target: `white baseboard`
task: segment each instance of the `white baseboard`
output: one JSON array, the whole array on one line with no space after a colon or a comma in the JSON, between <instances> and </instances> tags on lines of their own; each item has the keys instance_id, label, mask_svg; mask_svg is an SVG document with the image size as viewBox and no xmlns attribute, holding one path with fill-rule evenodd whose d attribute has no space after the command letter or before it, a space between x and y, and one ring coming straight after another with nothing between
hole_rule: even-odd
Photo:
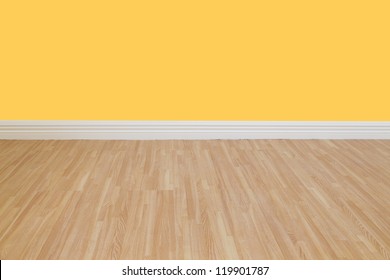
<instances>
[{"instance_id":1,"label":"white baseboard","mask_svg":"<svg viewBox=\"0 0 390 280\"><path fill-rule=\"evenodd\" d=\"M0 121L0 139L102 139L121 140L182 139L390 139L390 122L341 122L303 121Z\"/></svg>"}]
</instances>

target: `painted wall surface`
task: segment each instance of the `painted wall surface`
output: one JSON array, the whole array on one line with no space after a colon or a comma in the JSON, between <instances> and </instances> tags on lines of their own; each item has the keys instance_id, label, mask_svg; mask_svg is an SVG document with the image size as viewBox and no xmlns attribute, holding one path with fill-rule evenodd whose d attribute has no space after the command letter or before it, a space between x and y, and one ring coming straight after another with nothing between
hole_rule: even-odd
<instances>
[{"instance_id":1,"label":"painted wall surface","mask_svg":"<svg viewBox=\"0 0 390 280\"><path fill-rule=\"evenodd\" d=\"M250 0L239 1L223 0L147 0L143 1L115 0L36 0L0 1L0 120L40 119L79 120L345 120L390 121L390 1L331 0L323 1L301 0L272 1Z\"/></svg>"}]
</instances>

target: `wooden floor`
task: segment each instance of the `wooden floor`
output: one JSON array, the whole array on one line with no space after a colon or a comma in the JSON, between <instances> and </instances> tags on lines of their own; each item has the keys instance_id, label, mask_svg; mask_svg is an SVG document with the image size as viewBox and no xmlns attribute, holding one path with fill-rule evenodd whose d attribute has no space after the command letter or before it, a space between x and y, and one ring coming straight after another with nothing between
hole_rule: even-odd
<instances>
[{"instance_id":1,"label":"wooden floor","mask_svg":"<svg viewBox=\"0 0 390 280\"><path fill-rule=\"evenodd\" d=\"M204 140L200 141L0 141L0 259L390 259L390 141L296 140Z\"/></svg>"}]
</instances>

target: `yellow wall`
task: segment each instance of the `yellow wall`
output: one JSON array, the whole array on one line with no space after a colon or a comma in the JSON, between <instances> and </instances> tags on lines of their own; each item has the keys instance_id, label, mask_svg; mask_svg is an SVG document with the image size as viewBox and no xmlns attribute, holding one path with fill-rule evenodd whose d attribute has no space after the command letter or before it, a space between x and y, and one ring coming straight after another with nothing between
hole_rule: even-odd
<instances>
[{"instance_id":1,"label":"yellow wall","mask_svg":"<svg viewBox=\"0 0 390 280\"><path fill-rule=\"evenodd\" d=\"M390 121L390 1L364 0L288 0L284 1L238 0L137 0L57 0L1 0L0 5L0 119L7 120L17 119L110 120L346 120Z\"/></svg>"}]
</instances>

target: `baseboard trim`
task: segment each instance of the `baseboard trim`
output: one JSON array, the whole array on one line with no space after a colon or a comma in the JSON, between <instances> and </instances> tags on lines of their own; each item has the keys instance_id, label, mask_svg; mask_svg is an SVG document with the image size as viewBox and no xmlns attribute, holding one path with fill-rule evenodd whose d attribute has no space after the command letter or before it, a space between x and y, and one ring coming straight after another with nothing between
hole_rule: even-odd
<instances>
[{"instance_id":1,"label":"baseboard trim","mask_svg":"<svg viewBox=\"0 0 390 280\"><path fill-rule=\"evenodd\" d=\"M149 140L180 139L390 139L390 122L341 122L303 121L0 121L0 139L40 139L44 140L53 139L63 140L68 139Z\"/></svg>"}]
</instances>

